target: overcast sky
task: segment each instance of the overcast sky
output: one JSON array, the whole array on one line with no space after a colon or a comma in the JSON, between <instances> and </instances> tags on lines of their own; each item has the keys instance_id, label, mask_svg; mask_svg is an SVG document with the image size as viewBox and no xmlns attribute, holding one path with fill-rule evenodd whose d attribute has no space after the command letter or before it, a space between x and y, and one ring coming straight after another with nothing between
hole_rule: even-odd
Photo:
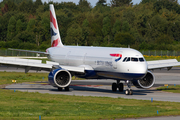
<instances>
[{"instance_id":1,"label":"overcast sky","mask_svg":"<svg viewBox=\"0 0 180 120\"><path fill-rule=\"evenodd\" d=\"M40 0L43 2L47 1L46 2L50 1L59 2L73 2L77 4L78 4L79 0ZM88 0L86 1L90 2L93 7L94 7L99 0ZM140 0L132 0L133 4L136 5L134 4L138 4L142 1ZM110 3L110 0L107 0L107 3ZM0 0L0 2L2 1L4 0ZM36 0L32 0L34 1Z\"/></svg>"},{"instance_id":2,"label":"overcast sky","mask_svg":"<svg viewBox=\"0 0 180 120\"><path fill-rule=\"evenodd\" d=\"M50 1L59 2L70 2L68 1L73 2L77 4L78 4L79 0L52 0ZM90 2L93 7L94 7L99 0L88 0L86 1ZM140 0L132 0L133 4L136 5L134 4L138 4L142 1ZM42 0L40 1L45 2L46 1L47 2L51 0ZM108 4L109 2L110 4L110 0L106 0Z\"/></svg>"}]
</instances>

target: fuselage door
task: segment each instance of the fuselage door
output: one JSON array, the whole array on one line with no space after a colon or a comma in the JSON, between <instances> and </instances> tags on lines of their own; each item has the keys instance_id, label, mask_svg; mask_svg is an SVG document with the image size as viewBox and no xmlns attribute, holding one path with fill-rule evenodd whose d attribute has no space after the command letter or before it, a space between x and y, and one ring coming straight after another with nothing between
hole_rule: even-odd
<instances>
[{"instance_id":1,"label":"fuselage door","mask_svg":"<svg viewBox=\"0 0 180 120\"><path fill-rule=\"evenodd\" d=\"M68 65L69 65L69 59L71 51L69 51L66 56L65 59L65 64Z\"/></svg>"},{"instance_id":2,"label":"fuselage door","mask_svg":"<svg viewBox=\"0 0 180 120\"><path fill-rule=\"evenodd\" d=\"M116 60L115 56L113 59L112 57L112 64L114 69L117 69L117 62L114 60Z\"/></svg>"},{"instance_id":3,"label":"fuselage door","mask_svg":"<svg viewBox=\"0 0 180 120\"><path fill-rule=\"evenodd\" d=\"M83 59L83 64L85 64L86 58L87 53L85 53Z\"/></svg>"}]
</instances>

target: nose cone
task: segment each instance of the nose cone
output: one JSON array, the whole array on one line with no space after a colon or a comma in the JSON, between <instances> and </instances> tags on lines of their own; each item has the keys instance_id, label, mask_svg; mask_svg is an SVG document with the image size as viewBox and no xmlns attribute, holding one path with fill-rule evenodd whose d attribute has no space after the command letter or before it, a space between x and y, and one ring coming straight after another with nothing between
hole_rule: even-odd
<instances>
[{"instance_id":1,"label":"nose cone","mask_svg":"<svg viewBox=\"0 0 180 120\"><path fill-rule=\"evenodd\" d=\"M125 75L126 77L126 79L133 80L137 80L142 78L146 75L147 71L147 63L145 62L136 62L138 63L134 63L128 64L130 65L125 67L127 67L127 71Z\"/></svg>"},{"instance_id":2,"label":"nose cone","mask_svg":"<svg viewBox=\"0 0 180 120\"><path fill-rule=\"evenodd\" d=\"M147 64L145 61L144 63L141 63L134 65L133 69L132 67L132 72L136 74L134 75L133 79L139 79L143 78L146 74L148 69L147 70L148 66L147 68Z\"/></svg>"},{"instance_id":3,"label":"nose cone","mask_svg":"<svg viewBox=\"0 0 180 120\"><path fill-rule=\"evenodd\" d=\"M141 63L136 65L136 69L137 73L141 73L144 74L142 73L146 74L147 72L148 66L147 68L147 63L145 62L143 63Z\"/></svg>"}]
</instances>

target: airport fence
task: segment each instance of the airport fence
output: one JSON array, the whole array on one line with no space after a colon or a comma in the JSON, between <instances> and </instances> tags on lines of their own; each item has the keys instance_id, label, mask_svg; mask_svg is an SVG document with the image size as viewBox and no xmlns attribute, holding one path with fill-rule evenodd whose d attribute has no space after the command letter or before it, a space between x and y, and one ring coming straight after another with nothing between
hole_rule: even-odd
<instances>
[{"instance_id":1,"label":"airport fence","mask_svg":"<svg viewBox=\"0 0 180 120\"><path fill-rule=\"evenodd\" d=\"M39 54L35 53L31 53L22 51L18 51L6 49L2 49L1 51L0 49L0 56L20 56L35 57L46 57L46 55ZM140 51L143 55L152 56L180 56L180 51L176 51L160 50L140 50Z\"/></svg>"},{"instance_id":2,"label":"airport fence","mask_svg":"<svg viewBox=\"0 0 180 120\"><path fill-rule=\"evenodd\" d=\"M0 49L0 56L17 56L30 57L46 57L46 55L39 54L35 53L26 52L22 51L18 51L6 49L2 49L1 51Z\"/></svg>"},{"instance_id":3,"label":"airport fence","mask_svg":"<svg viewBox=\"0 0 180 120\"><path fill-rule=\"evenodd\" d=\"M180 51L175 51L161 50L142 50L140 51L143 55L152 56L180 56Z\"/></svg>"}]
</instances>

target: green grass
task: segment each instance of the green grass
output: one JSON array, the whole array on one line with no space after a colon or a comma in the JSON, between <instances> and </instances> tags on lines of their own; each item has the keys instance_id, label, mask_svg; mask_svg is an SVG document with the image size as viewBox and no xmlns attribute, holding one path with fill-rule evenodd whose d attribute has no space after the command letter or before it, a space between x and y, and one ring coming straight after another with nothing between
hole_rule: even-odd
<instances>
[{"instance_id":1,"label":"green grass","mask_svg":"<svg viewBox=\"0 0 180 120\"><path fill-rule=\"evenodd\" d=\"M180 115L180 103L170 102L163 102L153 101L153 102L146 100L138 100L118 98L98 97L71 96L65 95L57 95L47 94L33 93L23 92L8 90L0 89L0 100L1 98L0 105L0 119L9 119L13 120L26 119L38 119L40 114L43 120L50 119L58 120L65 119L104 119L127 118L134 118L143 117L176 115ZM157 109L160 112L157 115Z\"/></svg>"},{"instance_id":2,"label":"green grass","mask_svg":"<svg viewBox=\"0 0 180 120\"><path fill-rule=\"evenodd\" d=\"M16 80L17 83L29 82L42 81L48 81L48 73L30 73L14 72L0 72L0 85L7 84L12 84L12 80Z\"/></svg>"},{"instance_id":3,"label":"green grass","mask_svg":"<svg viewBox=\"0 0 180 120\"><path fill-rule=\"evenodd\" d=\"M0 72L0 85L8 84L12 84L12 80L16 80L16 83L31 82L44 81L48 81L48 74L50 73L31 73L15 72L8 72L4 71L6 72ZM77 80L75 79L82 80L82 77L81 79L79 78L77 78L73 76L72 79L73 80Z\"/></svg>"},{"instance_id":4,"label":"green grass","mask_svg":"<svg viewBox=\"0 0 180 120\"><path fill-rule=\"evenodd\" d=\"M175 85L177 86L167 86L169 87L165 86L157 88L157 90L161 90L162 91L176 93L180 93L180 85Z\"/></svg>"}]
</instances>

